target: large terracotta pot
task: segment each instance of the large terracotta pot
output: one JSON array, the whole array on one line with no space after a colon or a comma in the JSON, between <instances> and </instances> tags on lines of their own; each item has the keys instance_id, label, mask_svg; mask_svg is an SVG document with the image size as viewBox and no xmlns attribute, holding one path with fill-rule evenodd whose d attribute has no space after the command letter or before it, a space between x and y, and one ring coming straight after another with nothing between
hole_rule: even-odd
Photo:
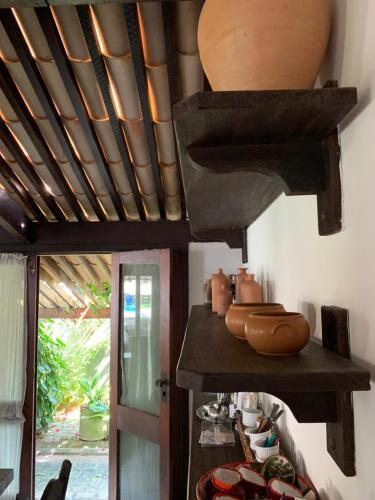
<instances>
[{"instance_id":1,"label":"large terracotta pot","mask_svg":"<svg viewBox=\"0 0 375 500\"><path fill-rule=\"evenodd\" d=\"M229 281L227 276L223 273L223 269L219 268L217 273L214 273L211 278L212 296L212 312L217 313L217 296L221 289L221 285L225 285L225 288L229 289Z\"/></svg>"},{"instance_id":2,"label":"large terracotta pot","mask_svg":"<svg viewBox=\"0 0 375 500\"><path fill-rule=\"evenodd\" d=\"M254 280L254 274L248 274L242 282L241 282L239 287L241 300L244 303L259 303L263 302L262 293L262 288L260 284Z\"/></svg>"},{"instance_id":3,"label":"large terracotta pot","mask_svg":"<svg viewBox=\"0 0 375 500\"><path fill-rule=\"evenodd\" d=\"M295 89L313 88L321 62L326 50L330 28L330 0L206 0L201 13L198 29L198 43L201 61L213 91L242 90Z\"/></svg>"},{"instance_id":4,"label":"large terracotta pot","mask_svg":"<svg viewBox=\"0 0 375 500\"><path fill-rule=\"evenodd\" d=\"M245 323L250 314L257 312L281 312L285 311L283 305L278 303L244 303L240 304L234 304L230 305L225 319L228 330L237 338L241 340L246 340L245 333Z\"/></svg>"},{"instance_id":5,"label":"large terracotta pot","mask_svg":"<svg viewBox=\"0 0 375 500\"><path fill-rule=\"evenodd\" d=\"M247 341L254 350L261 354L272 356L289 356L294 355L304 348L308 342L310 334L310 328L309 324L302 314L294 312L259 312L250 315L246 320L245 325L245 333Z\"/></svg>"}]
</instances>

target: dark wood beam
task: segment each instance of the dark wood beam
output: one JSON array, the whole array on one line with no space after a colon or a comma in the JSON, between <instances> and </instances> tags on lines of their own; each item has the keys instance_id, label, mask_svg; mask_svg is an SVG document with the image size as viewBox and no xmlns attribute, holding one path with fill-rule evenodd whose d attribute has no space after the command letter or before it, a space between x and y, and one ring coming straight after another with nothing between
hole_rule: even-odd
<instances>
[{"instance_id":1,"label":"dark wood beam","mask_svg":"<svg viewBox=\"0 0 375 500\"><path fill-rule=\"evenodd\" d=\"M5 96L23 127L26 131L47 169L78 221L82 221L86 220L86 216L75 195L71 187L65 178L58 164L52 155L33 117L24 102L22 97L12 79L4 62L0 59L0 86Z\"/></svg>"},{"instance_id":2,"label":"dark wood beam","mask_svg":"<svg viewBox=\"0 0 375 500\"><path fill-rule=\"evenodd\" d=\"M97 198L94 190L71 144L58 112L50 96L46 86L35 62L30 52L15 18L10 10L6 9L0 9L0 19L5 29L20 62L27 75L32 86L61 146L73 171L96 215L100 221L107 221L107 216Z\"/></svg>"},{"instance_id":3,"label":"dark wood beam","mask_svg":"<svg viewBox=\"0 0 375 500\"><path fill-rule=\"evenodd\" d=\"M163 24L165 41L166 57L170 98L172 109L172 117L173 115L173 106L179 101L178 90L178 67L176 41L176 6L174 3L170 5L164 2L162 6L163 20ZM181 172L180 161L179 159L175 133L173 132L176 155L176 161L180 185L181 195L182 193L181 200L182 218L186 219L186 206L182 181Z\"/></svg>"},{"instance_id":4,"label":"dark wood beam","mask_svg":"<svg viewBox=\"0 0 375 500\"><path fill-rule=\"evenodd\" d=\"M78 118L95 159L95 160L120 221L125 219L125 214L121 199L117 190L108 165L82 99L81 95L70 66L56 26L50 9L44 8L35 10L55 61L57 67L66 87Z\"/></svg>"},{"instance_id":5,"label":"dark wood beam","mask_svg":"<svg viewBox=\"0 0 375 500\"><path fill-rule=\"evenodd\" d=\"M109 89L109 82L107 72L105 68L103 59L98 51L96 42L89 13L89 6L82 5L76 7L90 56L96 76L106 108L107 112L113 132L127 176L141 219L145 219L145 213L138 188L135 175L119 121L116 115Z\"/></svg>"},{"instance_id":6,"label":"dark wood beam","mask_svg":"<svg viewBox=\"0 0 375 500\"><path fill-rule=\"evenodd\" d=\"M26 244L30 242L30 232L32 223L16 203L4 189L0 189L0 226L10 234L15 241Z\"/></svg>"},{"instance_id":7,"label":"dark wood beam","mask_svg":"<svg viewBox=\"0 0 375 500\"><path fill-rule=\"evenodd\" d=\"M143 117L146 135L149 151L156 192L161 218L165 219L164 197L161 182L160 171L158 163L153 126L150 112L143 54L141 47L141 41L139 23L137 11L137 6L134 4L130 5L124 4L124 11L131 50L133 63L139 96Z\"/></svg>"},{"instance_id":8,"label":"dark wood beam","mask_svg":"<svg viewBox=\"0 0 375 500\"><path fill-rule=\"evenodd\" d=\"M38 205L31 196L29 192L25 188L6 161L0 156L0 170L1 174L11 187L20 199L31 212L37 221L41 222L49 220L47 218Z\"/></svg>"},{"instance_id":9,"label":"dark wood beam","mask_svg":"<svg viewBox=\"0 0 375 500\"><path fill-rule=\"evenodd\" d=\"M35 189L40 197L41 197L58 221L66 221L66 215L56 201L53 195L48 192L41 178L40 178L31 162L27 159L19 145L5 123L0 119L0 138L3 142L23 172Z\"/></svg>"},{"instance_id":10,"label":"dark wood beam","mask_svg":"<svg viewBox=\"0 0 375 500\"><path fill-rule=\"evenodd\" d=\"M202 234L197 238L191 234L188 221L183 220L176 222L165 221L115 222L76 222L54 223L33 223L31 235L32 245L17 245L6 242L2 244L0 239L0 251L20 251L28 253L32 251L48 255L59 254L87 254L108 253L120 251L161 248L180 248L190 242L217 242L224 241L232 248L242 248L242 230L213 231Z\"/></svg>"}]
</instances>

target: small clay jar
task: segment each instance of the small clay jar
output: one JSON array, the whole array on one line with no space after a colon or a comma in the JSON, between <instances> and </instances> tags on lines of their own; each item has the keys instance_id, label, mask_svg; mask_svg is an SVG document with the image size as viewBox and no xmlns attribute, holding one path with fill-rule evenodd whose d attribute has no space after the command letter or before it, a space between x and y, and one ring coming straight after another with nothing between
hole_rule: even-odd
<instances>
[{"instance_id":1,"label":"small clay jar","mask_svg":"<svg viewBox=\"0 0 375 500\"><path fill-rule=\"evenodd\" d=\"M212 291L212 311L213 313L217 313L217 296L221 289L221 284L225 285L225 288L229 289L229 281L227 276L223 273L223 269L219 268L217 273L213 274L211 279Z\"/></svg>"},{"instance_id":2,"label":"small clay jar","mask_svg":"<svg viewBox=\"0 0 375 500\"><path fill-rule=\"evenodd\" d=\"M243 281L245 281L247 274L247 268L238 268L239 272L236 276L235 281L235 291L236 303L241 303L243 302L241 298L240 286Z\"/></svg>"},{"instance_id":3,"label":"small clay jar","mask_svg":"<svg viewBox=\"0 0 375 500\"><path fill-rule=\"evenodd\" d=\"M263 303L262 294L262 288L260 284L254 280L254 274L248 274L245 278L241 283L239 289L240 287L240 295L242 303Z\"/></svg>"},{"instance_id":4,"label":"small clay jar","mask_svg":"<svg viewBox=\"0 0 375 500\"><path fill-rule=\"evenodd\" d=\"M281 312L285 311L283 305L278 303L243 303L239 304L231 304L227 313L225 321L229 332L238 339L242 340L246 340L245 333L245 323L250 314L257 312Z\"/></svg>"},{"instance_id":5,"label":"small clay jar","mask_svg":"<svg viewBox=\"0 0 375 500\"><path fill-rule=\"evenodd\" d=\"M223 284L221 284L219 293L217 295L217 315L220 317L224 317L226 314L232 302L232 294L230 290Z\"/></svg>"},{"instance_id":6,"label":"small clay jar","mask_svg":"<svg viewBox=\"0 0 375 500\"><path fill-rule=\"evenodd\" d=\"M271 313L263 312L259 312L249 315L245 323L245 332L246 338L251 347L258 353L270 356L290 356L296 354L305 347L309 340L310 332L310 328L309 324L302 314L295 312L275 312Z\"/></svg>"}]
</instances>

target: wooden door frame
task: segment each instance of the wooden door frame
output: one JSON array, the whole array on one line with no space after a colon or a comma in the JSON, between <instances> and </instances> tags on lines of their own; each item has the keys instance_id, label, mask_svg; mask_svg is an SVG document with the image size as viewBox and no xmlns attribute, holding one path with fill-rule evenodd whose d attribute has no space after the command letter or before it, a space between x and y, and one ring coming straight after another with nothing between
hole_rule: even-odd
<instances>
[{"instance_id":1,"label":"wooden door frame","mask_svg":"<svg viewBox=\"0 0 375 500\"><path fill-rule=\"evenodd\" d=\"M27 357L25 402L23 410L25 418L21 456L19 500L33 500L35 488L35 433L37 338L39 291L39 255L82 254L88 253L86 248L78 247L65 251L57 245L53 250L44 251L40 253L28 253L27 288L26 292L27 304ZM188 240L179 245L173 242L169 245L165 243L164 247L170 249L173 256L173 264L171 272L171 295L179 300L172 301L171 308L171 328L174 333L171 338L173 345L171 364L171 370L174 375L182 344L188 317ZM176 449L172 449L172 455L175 454L174 466L169 480L176 498L184 498L186 494L189 449L188 434L188 391L178 388L173 384L171 389L174 393L174 399L178 404L180 411L174 414L172 425L172 434ZM100 248L95 249L94 239L89 253L111 253ZM146 249L144 245L130 249L142 251ZM125 245L115 251L128 251ZM172 441L169 446L173 448Z\"/></svg>"},{"instance_id":2,"label":"wooden door frame","mask_svg":"<svg viewBox=\"0 0 375 500\"><path fill-rule=\"evenodd\" d=\"M26 358L26 386L23 413L25 420L23 430L23 437L21 454L20 475L20 490L17 497L21 500L30 500L34 497L35 479L35 427L36 405L36 368L37 346L38 314L39 290L39 258L36 254L27 256L27 267L25 288L26 306L26 333L27 337Z\"/></svg>"},{"instance_id":3,"label":"wooden door frame","mask_svg":"<svg viewBox=\"0 0 375 500\"><path fill-rule=\"evenodd\" d=\"M169 371L165 374L171 381L169 398L171 402L171 410L161 401L160 418L160 433L159 437L161 449L167 450L167 454L160 460L161 491L170 491L170 499L186 497L188 454L188 392L179 388L175 384L175 374L188 316L188 249L169 249L169 253L162 250L147 251L148 255L154 260L156 256L169 269L167 282L161 273L160 280L161 288L165 290L169 296L170 312L165 317L161 317L162 328L170 328L169 338L170 344L166 349L161 349L161 356L168 351L168 360L164 359L161 364ZM121 299L119 287L112 287L112 305L113 323L111 327L111 392L115 395L111 397L111 414L112 424L110 428L110 446L111 452L109 456L110 477L109 488L109 500L117 500L119 487L117 470L118 464L118 426L117 417L119 394L119 378L118 367L120 362L119 335L118 325L120 318ZM120 283L120 265L112 266L113 279L112 283ZM171 411L173 418L163 418L164 411ZM158 436L151 432L149 439L155 442ZM144 262L145 258L140 252L139 262ZM133 258L129 262L134 264L134 253ZM131 409L125 408L130 413Z\"/></svg>"}]
</instances>

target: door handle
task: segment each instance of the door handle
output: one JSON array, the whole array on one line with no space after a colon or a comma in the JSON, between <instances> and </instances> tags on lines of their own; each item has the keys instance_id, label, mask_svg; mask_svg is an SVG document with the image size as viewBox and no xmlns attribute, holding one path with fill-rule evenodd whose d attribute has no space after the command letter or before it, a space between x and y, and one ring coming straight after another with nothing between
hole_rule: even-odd
<instances>
[{"instance_id":1,"label":"door handle","mask_svg":"<svg viewBox=\"0 0 375 500\"><path fill-rule=\"evenodd\" d=\"M168 380L163 378L160 378L155 380L155 386L161 388L164 386L168 386L169 385L169 381Z\"/></svg>"}]
</instances>

